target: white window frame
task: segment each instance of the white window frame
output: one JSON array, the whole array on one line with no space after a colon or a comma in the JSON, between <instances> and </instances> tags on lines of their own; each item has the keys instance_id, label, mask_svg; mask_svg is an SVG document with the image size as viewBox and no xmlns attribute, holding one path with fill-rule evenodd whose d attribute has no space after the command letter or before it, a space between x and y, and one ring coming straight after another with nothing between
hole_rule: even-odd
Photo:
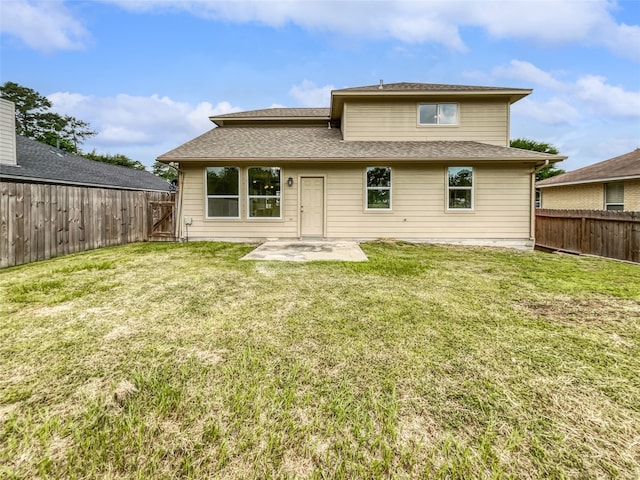
<instances>
[{"instance_id":1,"label":"white window frame","mask_svg":"<svg viewBox=\"0 0 640 480\"><path fill-rule=\"evenodd\" d=\"M281 220L283 217L283 205L282 196L283 176L282 167L276 166L255 165L253 166L247 167L246 172L247 184L246 188L247 200L247 220L258 221ZM261 168L278 169L279 173L279 189L276 194L272 195L249 195L250 187L250 171L254 168ZM262 199L260 198L269 199L279 202L279 217L274 217L270 216L266 217L254 216L251 215L251 199Z\"/></svg>"},{"instance_id":2,"label":"white window frame","mask_svg":"<svg viewBox=\"0 0 640 480\"><path fill-rule=\"evenodd\" d=\"M418 104L417 115L417 122L419 126L424 127L431 127L435 126L440 127L452 127L459 126L460 120L460 107L459 103L451 102L434 102L432 103L422 102ZM437 108L436 119L436 123L421 123L421 117L420 112L422 106L426 106L428 105L434 106ZM455 123L441 123L440 118L444 116L441 112L441 106L445 105L455 105L456 110L455 119Z\"/></svg>"},{"instance_id":3,"label":"white window frame","mask_svg":"<svg viewBox=\"0 0 640 480\"><path fill-rule=\"evenodd\" d=\"M610 211L624 211L624 182L611 182L604 184L604 204L605 210ZM614 185L622 190L622 202L608 202L608 191L609 187ZM608 207L612 207L617 206L621 207L621 209L611 209Z\"/></svg>"},{"instance_id":4,"label":"white window frame","mask_svg":"<svg viewBox=\"0 0 640 480\"><path fill-rule=\"evenodd\" d=\"M462 212L462 213L475 211L475 194L476 174L475 167L464 165L466 166L448 165L445 170L445 180L446 192L445 199L446 211L450 213L457 212ZM449 172L451 168L466 169L470 169L472 174L471 186L450 186L449 181ZM450 193L452 190L467 191L471 192L470 200L472 205L468 208L456 208L450 206Z\"/></svg>"},{"instance_id":5,"label":"white window frame","mask_svg":"<svg viewBox=\"0 0 640 480\"><path fill-rule=\"evenodd\" d=\"M366 166L364 172L364 186L365 184L364 199L365 211L370 212L388 212L392 211L392 201L393 193L392 189L393 181L393 171L392 167L388 166ZM389 170L389 187L370 187L368 184L368 170L374 168L384 168ZM386 208L381 208L369 207L368 196L370 190L376 190L380 191L387 190L389 191L389 206Z\"/></svg>"},{"instance_id":6,"label":"white window frame","mask_svg":"<svg viewBox=\"0 0 640 480\"><path fill-rule=\"evenodd\" d=\"M205 215L205 219L214 219L218 220L223 219L231 219L236 220L241 218L241 198L240 194L241 182L241 171L240 167L234 166L209 166L205 168L205 198L206 196ZM208 170L210 169L219 168L234 168L238 173L238 183L237 187L238 195L209 195L208 190ZM238 212L237 216L209 216L209 199L214 199L216 198L225 199L223 198L232 199L237 199L238 203Z\"/></svg>"}]
</instances>

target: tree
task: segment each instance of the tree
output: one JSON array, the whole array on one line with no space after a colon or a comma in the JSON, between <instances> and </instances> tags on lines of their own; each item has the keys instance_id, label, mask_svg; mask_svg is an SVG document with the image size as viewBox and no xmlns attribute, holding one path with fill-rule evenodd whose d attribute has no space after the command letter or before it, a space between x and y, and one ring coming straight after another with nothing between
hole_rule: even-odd
<instances>
[{"instance_id":1,"label":"tree","mask_svg":"<svg viewBox=\"0 0 640 480\"><path fill-rule=\"evenodd\" d=\"M177 180L178 176L178 172L175 168L169 165L162 163L158 161L155 161L152 167L152 171L155 175L165 179L171 181Z\"/></svg>"},{"instance_id":2,"label":"tree","mask_svg":"<svg viewBox=\"0 0 640 480\"><path fill-rule=\"evenodd\" d=\"M83 154L84 157L95 161L117 165L140 170L145 170L145 166L140 162L136 160L133 160L126 156L122 154L97 154L94 148L92 152Z\"/></svg>"},{"instance_id":3,"label":"tree","mask_svg":"<svg viewBox=\"0 0 640 480\"><path fill-rule=\"evenodd\" d=\"M62 115L49 111L53 104L48 99L36 91L13 82L5 82L0 88L0 97L15 103L16 133L53 146L59 147L74 153L80 153L78 145L83 143L87 137L96 136L97 132L91 130L88 123L67 115Z\"/></svg>"},{"instance_id":4,"label":"tree","mask_svg":"<svg viewBox=\"0 0 640 480\"><path fill-rule=\"evenodd\" d=\"M557 155L559 152L556 147L551 144L523 138L518 138L510 142L510 147L540 152L550 154ZM536 172L536 181L538 181L565 173L565 170L557 168L554 164L550 164Z\"/></svg>"}]
</instances>

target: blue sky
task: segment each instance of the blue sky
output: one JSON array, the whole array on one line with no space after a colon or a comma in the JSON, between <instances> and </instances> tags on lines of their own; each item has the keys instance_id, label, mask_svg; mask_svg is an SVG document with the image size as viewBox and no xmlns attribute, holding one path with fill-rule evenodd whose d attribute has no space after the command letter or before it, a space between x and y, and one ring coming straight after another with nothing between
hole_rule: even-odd
<instances>
[{"instance_id":1,"label":"blue sky","mask_svg":"<svg viewBox=\"0 0 640 480\"><path fill-rule=\"evenodd\" d=\"M212 128L209 115L277 106L298 107L329 106L330 89L401 81L533 88L533 94L512 106L512 138L525 137L554 144L569 159L558 166L571 170L640 148L640 1L577 0L322 1L235 1L111 0L73 1L1 0L0 5L0 82L12 81L34 89L52 100L55 110L89 122L100 133L85 143L83 150L125 154L150 166L157 156Z\"/></svg>"}]
</instances>

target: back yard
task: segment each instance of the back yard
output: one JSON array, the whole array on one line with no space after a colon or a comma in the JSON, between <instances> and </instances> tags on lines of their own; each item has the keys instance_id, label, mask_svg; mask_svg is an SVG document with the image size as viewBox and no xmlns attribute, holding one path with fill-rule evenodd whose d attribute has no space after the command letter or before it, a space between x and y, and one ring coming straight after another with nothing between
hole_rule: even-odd
<instances>
[{"instance_id":1,"label":"back yard","mask_svg":"<svg viewBox=\"0 0 640 480\"><path fill-rule=\"evenodd\" d=\"M525 252L380 242L362 245L371 260L366 263L294 263L237 261L252 246L226 243L140 244L99 250L0 271L0 477L153 478L639 478L640 465L640 266L599 259Z\"/></svg>"}]
</instances>

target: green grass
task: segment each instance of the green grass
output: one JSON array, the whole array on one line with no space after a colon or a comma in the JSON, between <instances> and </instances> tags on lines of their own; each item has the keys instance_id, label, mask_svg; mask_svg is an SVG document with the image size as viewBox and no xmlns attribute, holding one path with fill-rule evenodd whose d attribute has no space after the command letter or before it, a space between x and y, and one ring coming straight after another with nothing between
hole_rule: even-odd
<instances>
[{"instance_id":1,"label":"green grass","mask_svg":"<svg viewBox=\"0 0 640 480\"><path fill-rule=\"evenodd\" d=\"M362 245L371 260L365 263L299 263L238 261L252 246L226 243L140 244L99 250L0 271L0 478L488 478L639 478L640 465L640 266L601 259L505 250L379 242Z\"/></svg>"}]
</instances>

